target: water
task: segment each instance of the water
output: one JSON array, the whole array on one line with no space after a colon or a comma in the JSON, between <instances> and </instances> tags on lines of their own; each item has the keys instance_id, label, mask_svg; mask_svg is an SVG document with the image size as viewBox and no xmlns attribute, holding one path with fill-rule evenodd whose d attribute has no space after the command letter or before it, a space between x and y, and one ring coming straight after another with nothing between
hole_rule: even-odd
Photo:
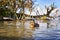
<instances>
[{"instance_id":1,"label":"water","mask_svg":"<svg viewBox=\"0 0 60 40\"><path fill-rule=\"evenodd\" d=\"M39 26L40 27L30 28L30 24L31 20L30 21L26 20L28 21L0 21L0 40L60 40L60 20L58 19L53 19L49 20L35 20L37 24L38 22Z\"/></svg>"}]
</instances>

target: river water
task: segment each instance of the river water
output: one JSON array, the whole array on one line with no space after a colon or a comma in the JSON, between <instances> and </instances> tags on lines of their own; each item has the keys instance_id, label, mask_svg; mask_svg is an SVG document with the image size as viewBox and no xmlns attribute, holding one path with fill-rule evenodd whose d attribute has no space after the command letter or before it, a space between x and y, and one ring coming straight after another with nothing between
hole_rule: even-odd
<instances>
[{"instance_id":1,"label":"river water","mask_svg":"<svg viewBox=\"0 0 60 40\"><path fill-rule=\"evenodd\" d=\"M31 22L31 20L26 20L26 21L0 21L0 40L60 40L60 19L59 18L51 19L50 20L35 20L35 22L39 24L39 27L32 27L32 28L30 27L30 22ZM15 39L16 37L17 39ZM23 38L21 39L21 38ZM5 38L4 37L5 37ZM8 38L8 39L7 39ZM14 38L14 39L13 38ZM24 38L24 39L23 39Z\"/></svg>"}]
</instances>

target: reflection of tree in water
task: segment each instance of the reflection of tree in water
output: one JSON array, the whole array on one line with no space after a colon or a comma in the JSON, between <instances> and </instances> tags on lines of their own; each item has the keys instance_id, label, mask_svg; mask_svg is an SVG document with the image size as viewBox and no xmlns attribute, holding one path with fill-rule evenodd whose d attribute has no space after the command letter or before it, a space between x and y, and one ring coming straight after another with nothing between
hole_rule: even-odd
<instances>
[{"instance_id":1,"label":"reflection of tree in water","mask_svg":"<svg viewBox=\"0 0 60 40\"><path fill-rule=\"evenodd\" d=\"M56 19L52 19L47 22L48 26L47 24L47 27L50 28L56 29L58 26L59 22L59 18L54 18Z\"/></svg>"},{"instance_id":2,"label":"reflection of tree in water","mask_svg":"<svg viewBox=\"0 0 60 40\"><path fill-rule=\"evenodd\" d=\"M32 32L33 31L32 29L26 29L24 25L26 21L16 21L16 31L17 31L18 36L20 36L20 37L32 37L32 33L34 33ZM18 25L19 23L21 23L20 25ZM18 24L17 23L18 23ZM27 26L26 26L27 27Z\"/></svg>"},{"instance_id":3,"label":"reflection of tree in water","mask_svg":"<svg viewBox=\"0 0 60 40\"><path fill-rule=\"evenodd\" d=\"M47 24L47 28L49 28L49 24L50 24L48 19Z\"/></svg>"}]
</instances>

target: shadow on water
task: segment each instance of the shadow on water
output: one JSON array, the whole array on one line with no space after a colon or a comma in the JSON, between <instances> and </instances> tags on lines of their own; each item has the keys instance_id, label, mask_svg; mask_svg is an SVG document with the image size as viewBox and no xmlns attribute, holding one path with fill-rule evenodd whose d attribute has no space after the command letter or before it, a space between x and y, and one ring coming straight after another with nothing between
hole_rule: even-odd
<instances>
[{"instance_id":1,"label":"shadow on water","mask_svg":"<svg viewBox=\"0 0 60 40\"><path fill-rule=\"evenodd\" d=\"M0 40L35 40L32 38L27 38L15 37L6 37L0 36Z\"/></svg>"},{"instance_id":2,"label":"shadow on water","mask_svg":"<svg viewBox=\"0 0 60 40\"><path fill-rule=\"evenodd\" d=\"M26 29L25 26L23 24L25 23L22 21L1 21L0 24L1 24L0 27L0 40L33 40L32 35L32 31L34 30L30 29L27 29L28 26L26 24Z\"/></svg>"}]
</instances>

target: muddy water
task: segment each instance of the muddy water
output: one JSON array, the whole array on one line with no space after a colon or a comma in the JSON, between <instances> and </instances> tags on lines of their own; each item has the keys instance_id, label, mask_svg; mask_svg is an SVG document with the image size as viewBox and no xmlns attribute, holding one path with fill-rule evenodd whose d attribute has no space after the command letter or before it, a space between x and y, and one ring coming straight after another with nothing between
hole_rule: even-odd
<instances>
[{"instance_id":1,"label":"muddy water","mask_svg":"<svg viewBox=\"0 0 60 40\"><path fill-rule=\"evenodd\" d=\"M39 24L39 27L33 27L32 28L30 27L31 25L30 24L31 21L25 21L23 22L23 21L0 21L0 36L1 36L0 39L2 40L1 37L3 38L3 37L9 37L10 39L12 40L11 38L12 38L14 37L17 38L16 40L18 39L21 39L21 38L27 38L27 40L29 39L32 40L32 37L34 40L47 39L48 40L48 39L59 39L60 38L60 31L59 30L60 30L60 21L59 20L49 20L48 22L47 20L35 20L37 24L38 23ZM9 40L8 38L7 40ZM19 38L16 37L19 37ZM10 38L10 37L12 37ZM15 39L14 40L15 40Z\"/></svg>"}]
</instances>

